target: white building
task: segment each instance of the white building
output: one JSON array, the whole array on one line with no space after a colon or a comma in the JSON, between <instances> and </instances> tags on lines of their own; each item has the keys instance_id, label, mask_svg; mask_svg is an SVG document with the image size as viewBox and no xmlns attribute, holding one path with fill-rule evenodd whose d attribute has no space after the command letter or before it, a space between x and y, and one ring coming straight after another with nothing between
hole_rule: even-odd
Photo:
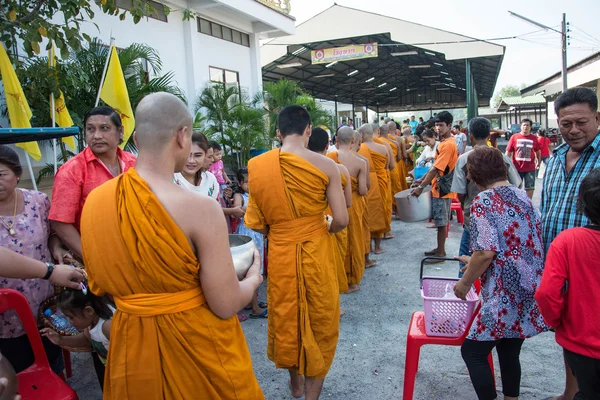
<instances>
[{"instance_id":1,"label":"white building","mask_svg":"<svg viewBox=\"0 0 600 400\"><path fill-rule=\"evenodd\" d=\"M81 31L108 44L113 37L118 48L123 48L135 43L147 44L158 52L163 65L161 75L173 70L175 83L185 92L189 107L193 109L200 91L211 81L238 85L242 91L251 96L262 90L262 74L260 58L260 40L295 34L295 19L280 7L285 1L273 0L147 0L157 9L152 17L144 18L137 24L133 23L132 16L128 14L123 22L116 16L104 14L98 6L94 6L95 16L93 21L98 27L91 23L81 23ZM35 171L52 161L52 149L42 148L43 158L38 163L32 160ZM133 0L116 0L116 4L123 9L131 9ZM192 18L184 20L183 16L186 9L194 13ZM171 10L167 17L164 11L166 5ZM25 155L21 149L16 148L20 155ZM153 71L149 71L151 77L157 76ZM62 17L57 15L55 20L60 21Z\"/></svg>"}]
</instances>

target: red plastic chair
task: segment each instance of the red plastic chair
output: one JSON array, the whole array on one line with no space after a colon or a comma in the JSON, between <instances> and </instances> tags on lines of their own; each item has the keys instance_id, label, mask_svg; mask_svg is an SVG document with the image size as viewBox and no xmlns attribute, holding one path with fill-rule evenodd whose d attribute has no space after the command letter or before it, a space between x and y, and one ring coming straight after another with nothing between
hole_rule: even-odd
<instances>
[{"instance_id":1,"label":"red plastic chair","mask_svg":"<svg viewBox=\"0 0 600 400\"><path fill-rule=\"evenodd\" d=\"M457 222L461 225L465 224L464 223L464 212L462 207L459 201L455 201L455 199L453 199L451 206L451 211L456 211L457 218Z\"/></svg>"},{"instance_id":2,"label":"red plastic chair","mask_svg":"<svg viewBox=\"0 0 600 400\"><path fill-rule=\"evenodd\" d=\"M407 338L405 367L403 397L404 400L412 400L418 367L421 347L425 345L432 344L451 346L461 346L469 332L469 329L478 313L481 307L481 302L476 308L466 329L462 336L456 338L428 336L426 333L424 312L420 311L414 312L411 318ZM489 354L488 360L493 376L494 374L494 366L492 353ZM474 283L477 293L479 293L481 288L479 280Z\"/></svg>"},{"instance_id":3,"label":"red plastic chair","mask_svg":"<svg viewBox=\"0 0 600 400\"><path fill-rule=\"evenodd\" d=\"M10 309L14 309L17 313L26 332L35 357L34 363L27 369L17 374L18 380L18 390L23 400L31 399L58 400L69 400L78 399L77 394L57 375L51 370L38 330L36 323L26 298L20 292L10 289L0 289L0 313L4 312Z\"/></svg>"}]
</instances>

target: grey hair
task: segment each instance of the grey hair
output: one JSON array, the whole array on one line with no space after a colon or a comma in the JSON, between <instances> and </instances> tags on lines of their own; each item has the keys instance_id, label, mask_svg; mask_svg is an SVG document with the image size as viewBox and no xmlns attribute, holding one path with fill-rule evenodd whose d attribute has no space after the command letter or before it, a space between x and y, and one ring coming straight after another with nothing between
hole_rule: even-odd
<instances>
[{"instance_id":1,"label":"grey hair","mask_svg":"<svg viewBox=\"0 0 600 400\"><path fill-rule=\"evenodd\" d=\"M475 139L479 140L486 139L490 135L491 125L490 121L486 118L482 117L475 117L470 120L468 124L468 131L472 134Z\"/></svg>"}]
</instances>

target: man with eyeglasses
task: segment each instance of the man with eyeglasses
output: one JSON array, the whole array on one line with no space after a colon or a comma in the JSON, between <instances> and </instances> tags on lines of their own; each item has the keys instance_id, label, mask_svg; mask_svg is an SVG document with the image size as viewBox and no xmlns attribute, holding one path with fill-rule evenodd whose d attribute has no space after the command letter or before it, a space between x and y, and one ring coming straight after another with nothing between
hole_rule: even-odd
<instances>
[{"instance_id":1,"label":"man with eyeglasses","mask_svg":"<svg viewBox=\"0 0 600 400\"><path fill-rule=\"evenodd\" d=\"M558 117L558 124L564 143L555 150L548 163L544 178L541 202L542 226L542 236L546 253L556 235L564 230L589 224L590 222L576 206L578 193L581 182L593 169L600 167L600 113L598 113L598 99L595 93L587 88L572 88L561 94L554 103L555 112ZM564 394L556 399L567 400L572 400L578 390L576 379L565 361L567 371L566 384Z\"/></svg>"}]
</instances>

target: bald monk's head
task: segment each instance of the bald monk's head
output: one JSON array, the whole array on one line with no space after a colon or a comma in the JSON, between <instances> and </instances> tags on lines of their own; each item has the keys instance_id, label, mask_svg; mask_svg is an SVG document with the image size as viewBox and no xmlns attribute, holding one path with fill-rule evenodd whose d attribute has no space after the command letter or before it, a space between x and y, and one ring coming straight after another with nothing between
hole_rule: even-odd
<instances>
[{"instance_id":1,"label":"bald monk's head","mask_svg":"<svg viewBox=\"0 0 600 400\"><path fill-rule=\"evenodd\" d=\"M390 132L395 132L396 128L397 127L395 122L394 121L390 121L387 125L389 129Z\"/></svg>"},{"instance_id":2,"label":"bald monk's head","mask_svg":"<svg viewBox=\"0 0 600 400\"><path fill-rule=\"evenodd\" d=\"M318 127L312 129L310 137L308 143L308 147L311 151L322 154L326 154L327 150L329 146L329 136L327 132L323 129Z\"/></svg>"},{"instance_id":3,"label":"bald monk's head","mask_svg":"<svg viewBox=\"0 0 600 400\"><path fill-rule=\"evenodd\" d=\"M385 117L384 123L386 123L386 124L390 122L391 120L391 118L387 117L386 119Z\"/></svg>"},{"instance_id":4,"label":"bald monk's head","mask_svg":"<svg viewBox=\"0 0 600 400\"><path fill-rule=\"evenodd\" d=\"M370 124L366 123L368 124L363 124L358 130L359 132L362 136L363 140L371 139L373 136L373 129L372 124Z\"/></svg>"},{"instance_id":5,"label":"bald monk's head","mask_svg":"<svg viewBox=\"0 0 600 400\"><path fill-rule=\"evenodd\" d=\"M387 136L389 129L388 124L383 124L380 128L380 135L388 137Z\"/></svg>"},{"instance_id":6,"label":"bald monk's head","mask_svg":"<svg viewBox=\"0 0 600 400\"><path fill-rule=\"evenodd\" d=\"M339 129L337 133L337 140L339 145L351 145L354 139L354 130L348 126L344 126Z\"/></svg>"},{"instance_id":7,"label":"bald monk's head","mask_svg":"<svg viewBox=\"0 0 600 400\"><path fill-rule=\"evenodd\" d=\"M175 172L180 172L186 162L190 152L193 120L188 108L182 100L171 94L164 92L157 92L144 97L137 106L135 113L136 128L135 133L135 141L141 155L160 155L164 154L169 157L173 157L175 162Z\"/></svg>"}]
</instances>

